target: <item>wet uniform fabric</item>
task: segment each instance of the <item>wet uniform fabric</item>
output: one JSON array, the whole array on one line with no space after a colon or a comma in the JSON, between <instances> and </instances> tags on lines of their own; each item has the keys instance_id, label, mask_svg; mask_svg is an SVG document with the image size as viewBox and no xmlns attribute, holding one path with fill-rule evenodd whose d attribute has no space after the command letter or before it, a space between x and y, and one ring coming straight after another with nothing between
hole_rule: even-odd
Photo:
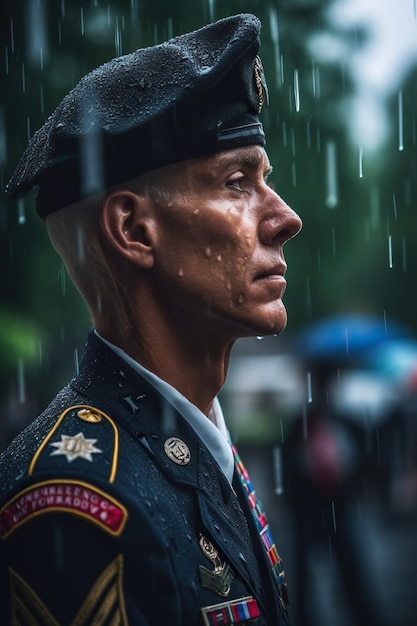
<instances>
[{"instance_id":1,"label":"wet uniform fabric","mask_svg":"<svg viewBox=\"0 0 417 626\"><path fill-rule=\"evenodd\" d=\"M0 457L0 614L4 624L46 624L50 625L125 624L142 626L253 623L263 626L288 624L288 615L282 604L271 568L237 476L233 490L208 449L184 418L151 386L92 332L77 376L60 393L40 417L22 433Z\"/></svg>"}]
</instances>

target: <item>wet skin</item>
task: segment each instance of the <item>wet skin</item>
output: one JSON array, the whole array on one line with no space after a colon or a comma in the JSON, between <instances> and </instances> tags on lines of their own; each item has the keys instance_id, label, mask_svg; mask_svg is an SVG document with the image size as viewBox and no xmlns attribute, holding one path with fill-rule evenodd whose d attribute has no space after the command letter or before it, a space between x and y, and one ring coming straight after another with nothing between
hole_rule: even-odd
<instances>
[{"instance_id":1,"label":"wet skin","mask_svg":"<svg viewBox=\"0 0 417 626\"><path fill-rule=\"evenodd\" d=\"M208 324L232 340L242 336L280 333L286 324L286 312L282 299L286 287L283 245L301 229L301 220L268 184L267 179L272 170L266 152L257 145L227 151L174 166L177 192L171 203L158 202L154 212L156 238L154 264L152 270L155 289L153 294L183 318L201 327Z\"/></svg>"},{"instance_id":2,"label":"wet skin","mask_svg":"<svg viewBox=\"0 0 417 626\"><path fill-rule=\"evenodd\" d=\"M286 285L283 246L301 227L301 220L267 183L271 168L266 152L256 145L227 151L162 168L158 173L157 187L171 190L169 197L123 189L110 192L101 208L101 227L113 253L108 253L115 275L114 283L122 294L113 308L113 319L97 316L96 327L102 335L171 385L207 414L226 377L232 346L239 337L280 333L286 325L286 311L282 300Z\"/></svg>"}]
</instances>

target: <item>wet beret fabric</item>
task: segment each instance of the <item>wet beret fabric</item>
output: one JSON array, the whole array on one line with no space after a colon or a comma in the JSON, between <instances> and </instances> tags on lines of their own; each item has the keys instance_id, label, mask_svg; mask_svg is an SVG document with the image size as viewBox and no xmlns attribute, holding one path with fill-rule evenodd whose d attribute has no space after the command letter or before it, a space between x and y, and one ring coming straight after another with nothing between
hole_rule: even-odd
<instances>
[{"instance_id":1,"label":"wet beret fabric","mask_svg":"<svg viewBox=\"0 0 417 626\"><path fill-rule=\"evenodd\" d=\"M261 22L252 14L242 14L220 20L193 32L178 36L164 43L114 59L86 75L62 101L43 126L35 133L6 188L6 192L13 198L21 197L31 190L37 191L37 212L42 217L91 195L154 169L180 161L244 145L265 145L265 137L259 119L259 112L268 94L258 51Z\"/></svg>"}]
</instances>

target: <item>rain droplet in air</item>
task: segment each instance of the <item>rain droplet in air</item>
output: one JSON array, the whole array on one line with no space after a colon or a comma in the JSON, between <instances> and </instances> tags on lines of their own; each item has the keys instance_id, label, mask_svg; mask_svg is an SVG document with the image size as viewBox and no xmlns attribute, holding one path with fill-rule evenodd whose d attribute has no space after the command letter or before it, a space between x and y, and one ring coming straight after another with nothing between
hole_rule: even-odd
<instances>
[{"instance_id":1,"label":"rain droplet in air","mask_svg":"<svg viewBox=\"0 0 417 626\"><path fill-rule=\"evenodd\" d=\"M66 294L66 274L65 269L63 263L60 267L59 272L59 278L61 286L61 292L64 297Z\"/></svg>"},{"instance_id":2,"label":"rain droplet in air","mask_svg":"<svg viewBox=\"0 0 417 626\"><path fill-rule=\"evenodd\" d=\"M403 102L402 91L400 91L398 95L398 133L399 141L398 148L399 152L404 150L403 129Z\"/></svg>"},{"instance_id":3,"label":"rain droplet in air","mask_svg":"<svg viewBox=\"0 0 417 626\"><path fill-rule=\"evenodd\" d=\"M269 18L271 38L273 44L275 67L275 73L278 87L282 86L281 63L280 53L279 46L279 30L277 12L275 7L270 7L269 14Z\"/></svg>"},{"instance_id":4,"label":"rain droplet in air","mask_svg":"<svg viewBox=\"0 0 417 626\"><path fill-rule=\"evenodd\" d=\"M313 399L312 390L312 384L311 373L309 370L307 373L307 401L308 403L312 403Z\"/></svg>"},{"instance_id":5,"label":"rain droplet in air","mask_svg":"<svg viewBox=\"0 0 417 626\"><path fill-rule=\"evenodd\" d=\"M275 488L274 490L276 495L282 495L284 492L283 484L282 461L282 452L280 446L275 446L273 449L273 464L275 483Z\"/></svg>"},{"instance_id":6,"label":"rain droplet in air","mask_svg":"<svg viewBox=\"0 0 417 626\"><path fill-rule=\"evenodd\" d=\"M76 347L74 350L74 363L75 373L78 377L79 371L79 357L78 350Z\"/></svg>"},{"instance_id":7,"label":"rain droplet in air","mask_svg":"<svg viewBox=\"0 0 417 626\"><path fill-rule=\"evenodd\" d=\"M40 69L43 70L44 66L44 62L48 57L48 51L49 49L47 36L46 17L46 2L39 0L29 0L28 5L28 9L26 13L26 27L27 49L27 55L29 62L33 65L40 63Z\"/></svg>"},{"instance_id":8,"label":"rain droplet in air","mask_svg":"<svg viewBox=\"0 0 417 626\"><path fill-rule=\"evenodd\" d=\"M80 148L81 174L81 186L82 194L86 196L102 189L104 185L104 171L102 141L102 137L95 127L95 107L94 98L92 97L85 97L82 103L82 123L83 131Z\"/></svg>"},{"instance_id":9,"label":"rain droplet in air","mask_svg":"<svg viewBox=\"0 0 417 626\"><path fill-rule=\"evenodd\" d=\"M287 145L287 132L286 125L285 121L283 121L282 126L282 138L283 146L286 147Z\"/></svg>"},{"instance_id":10,"label":"rain droplet in air","mask_svg":"<svg viewBox=\"0 0 417 626\"><path fill-rule=\"evenodd\" d=\"M114 38L115 44L115 48L116 56L121 56L122 54L122 38L121 31L119 27L119 23L118 18L116 18L115 29L115 40Z\"/></svg>"},{"instance_id":11,"label":"rain droplet in air","mask_svg":"<svg viewBox=\"0 0 417 626\"><path fill-rule=\"evenodd\" d=\"M300 102L299 81L299 73L298 69L294 69L294 95L295 107L295 111L298 112L300 111Z\"/></svg>"},{"instance_id":12,"label":"rain droplet in air","mask_svg":"<svg viewBox=\"0 0 417 626\"><path fill-rule=\"evenodd\" d=\"M370 201L371 223L372 227L376 228L380 222L380 199L379 188L375 185L373 185L370 190Z\"/></svg>"},{"instance_id":13,"label":"rain droplet in air","mask_svg":"<svg viewBox=\"0 0 417 626\"><path fill-rule=\"evenodd\" d=\"M363 178L363 146L360 146L359 149L359 178Z\"/></svg>"},{"instance_id":14,"label":"rain droplet in air","mask_svg":"<svg viewBox=\"0 0 417 626\"><path fill-rule=\"evenodd\" d=\"M396 197L394 193L393 196L393 206L394 218L396 221L398 216L397 211L397 206Z\"/></svg>"},{"instance_id":15,"label":"rain droplet in air","mask_svg":"<svg viewBox=\"0 0 417 626\"><path fill-rule=\"evenodd\" d=\"M335 503L336 502L332 501L332 510L333 526L335 534L337 532L336 517L335 507Z\"/></svg>"},{"instance_id":16,"label":"rain droplet in air","mask_svg":"<svg viewBox=\"0 0 417 626\"><path fill-rule=\"evenodd\" d=\"M25 210L24 203L23 199L19 199L18 204L18 224L22 225L25 224L26 220Z\"/></svg>"},{"instance_id":17,"label":"rain droplet in air","mask_svg":"<svg viewBox=\"0 0 417 626\"><path fill-rule=\"evenodd\" d=\"M213 22L215 18L214 15L214 0L208 0L209 10L210 21Z\"/></svg>"},{"instance_id":18,"label":"rain droplet in air","mask_svg":"<svg viewBox=\"0 0 417 626\"><path fill-rule=\"evenodd\" d=\"M316 65L314 60L313 59L312 66L312 87L313 95L315 99L319 99L320 97L320 74L319 69Z\"/></svg>"},{"instance_id":19,"label":"rain droplet in air","mask_svg":"<svg viewBox=\"0 0 417 626\"><path fill-rule=\"evenodd\" d=\"M336 149L336 145L334 141L328 141L326 144L326 183L327 187L326 202L326 207L333 208L337 206L338 199L337 176Z\"/></svg>"},{"instance_id":20,"label":"rain droplet in air","mask_svg":"<svg viewBox=\"0 0 417 626\"><path fill-rule=\"evenodd\" d=\"M317 151L320 155L321 149L321 137L320 130L318 127L316 130L316 141Z\"/></svg>"},{"instance_id":21,"label":"rain droplet in air","mask_svg":"<svg viewBox=\"0 0 417 626\"><path fill-rule=\"evenodd\" d=\"M392 246L392 237L390 234L388 237L388 248L389 264L389 268L393 268Z\"/></svg>"}]
</instances>

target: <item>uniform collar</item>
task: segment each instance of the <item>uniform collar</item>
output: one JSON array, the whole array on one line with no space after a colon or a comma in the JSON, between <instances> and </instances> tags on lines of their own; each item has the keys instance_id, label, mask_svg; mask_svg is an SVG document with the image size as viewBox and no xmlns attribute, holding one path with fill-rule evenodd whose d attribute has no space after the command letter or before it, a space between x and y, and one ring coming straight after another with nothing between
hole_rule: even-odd
<instances>
[{"instance_id":1,"label":"uniform collar","mask_svg":"<svg viewBox=\"0 0 417 626\"><path fill-rule=\"evenodd\" d=\"M95 335L146 380L153 387L182 415L205 444L213 456L231 485L233 479L234 463L232 451L227 438L227 432L223 414L217 398L215 398L209 417L205 415L176 389L140 364L119 347L111 343L94 330Z\"/></svg>"}]
</instances>

